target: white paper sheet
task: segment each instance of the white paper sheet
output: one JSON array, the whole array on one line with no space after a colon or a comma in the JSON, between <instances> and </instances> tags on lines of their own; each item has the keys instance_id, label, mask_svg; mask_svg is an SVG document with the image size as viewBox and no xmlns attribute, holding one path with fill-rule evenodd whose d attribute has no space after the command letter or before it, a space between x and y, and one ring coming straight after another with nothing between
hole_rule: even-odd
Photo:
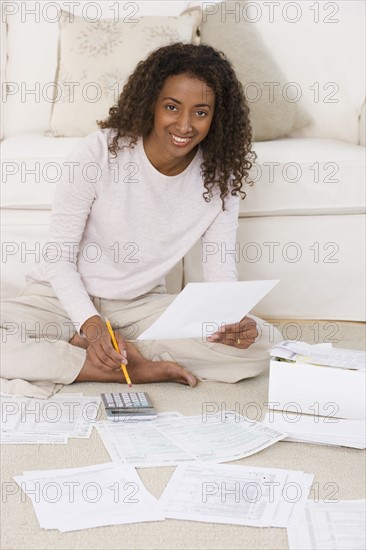
<instances>
[{"instance_id":1,"label":"white paper sheet","mask_svg":"<svg viewBox=\"0 0 366 550\"><path fill-rule=\"evenodd\" d=\"M5 444L12 445L17 444L22 445L27 444L32 445L37 444L68 444L69 439L66 435L49 434L19 433L12 433L0 432L0 444L4 445Z\"/></svg>"},{"instance_id":2,"label":"white paper sheet","mask_svg":"<svg viewBox=\"0 0 366 550\"><path fill-rule=\"evenodd\" d=\"M144 487L133 466L111 463L71 469L24 472L22 476L16 476L14 479L31 500L41 528L48 529L58 529L63 532L102 526L151 521L158 521L164 519L159 503Z\"/></svg>"},{"instance_id":3,"label":"white paper sheet","mask_svg":"<svg viewBox=\"0 0 366 550\"><path fill-rule=\"evenodd\" d=\"M287 529L288 540L290 550L364 550L366 547L366 540L365 536L366 530L365 518L366 516L366 500L345 500L331 503L319 502L315 502L309 500L301 514L301 520L297 523L296 528L291 527Z\"/></svg>"},{"instance_id":4,"label":"white paper sheet","mask_svg":"<svg viewBox=\"0 0 366 550\"><path fill-rule=\"evenodd\" d=\"M299 516L298 509L303 509L314 475L296 471L246 466L202 464L180 464L175 471L160 499L166 517L171 518L214 523L223 523L264 527L274 526L279 527L286 527Z\"/></svg>"},{"instance_id":5,"label":"white paper sheet","mask_svg":"<svg viewBox=\"0 0 366 550\"><path fill-rule=\"evenodd\" d=\"M286 441L296 441L320 443L346 446L361 449L365 449L366 443L366 423L362 420L355 420L321 417L310 415L295 414L281 411L271 411L266 413L263 424L277 431L287 433Z\"/></svg>"},{"instance_id":6,"label":"white paper sheet","mask_svg":"<svg viewBox=\"0 0 366 550\"><path fill-rule=\"evenodd\" d=\"M191 460L190 456L180 448L166 438L156 428L157 424L168 419L172 419L184 416L177 412L168 412L166 413L158 413L157 418L149 421L132 421L115 423L110 421L97 423L96 428L111 459L115 462L129 463L139 467L146 466L167 466L174 465L185 460ZM121 430L124 425L128 430Z\"/></svg>"},{"instance_id":7,"label":"white paper sheet","mask_svg":"<svg viewBox=\"0 0 366 550\"><path fill-rule=\"evenodd\" d=\"M189 283L158 319L145 331L139 336L138 340L154 339L195 338L206 338L214 333L224 324L239 322L279 281L275 280L259 280L261 281L197 283Z\"/></svg>"},{"instance_id":8,"label":"white paper sheet","mask_svg":"<svg viewBox=\"0 0 366 550\"><path fill-rule=\"evenodd\" d=\"M71 394L67 395L60 394L46 400L28 398L8 397L1 397L1 409L0 413L2 442L9 444L14 443L19 444L24 443L28 444L35 443L55 443L55 436L82 438L89 438L94 424L96 420L101 400L101 397L85 397Z\"/></svg>"},{"instance_id":9,"label":"white paper sheet","mask_svg":"<svg viewBox=\"0 0 366 550\"><path fill-rule=\"evenodd\" d=\"M160 417L156 420L134 423L115 423L105 422L97 423L96 427L107 450L112 460L129 463L137 467L145 467L174 465L184 462L199 461L219 463L235 460L252 455L284 438L286 434L274 430L229 411L210 416L205 422L202 416L183 417Z\"/></svg>"},{"instance_id":10,"label":"white paper sheet","mask_svg":"<svg viewBox=\"0 0 366 550\"><path fill-rule=\"evenodd\" d=\"M310 363L316 365L330 366L339 368L357 370L365 370L366 366L366 352L357 350L333 348L331 344L323 344L311 345L305 342L293 341L282 341L270 350L270 355L293 360L303 363Z\"/></svg>"}]
</instances>

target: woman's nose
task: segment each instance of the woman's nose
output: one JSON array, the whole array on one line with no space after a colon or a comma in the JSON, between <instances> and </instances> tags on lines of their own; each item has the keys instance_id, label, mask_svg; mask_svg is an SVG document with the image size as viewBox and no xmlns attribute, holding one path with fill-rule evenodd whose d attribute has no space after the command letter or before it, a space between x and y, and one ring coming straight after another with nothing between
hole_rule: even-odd
<instances>
[{"instance_id":1,"label":"woman's nose","mask_svg":"<svg viewBox=\"0 0 366 550\"><path fill-rule=\"evenodd\" d=\"M185 113L181 112L176 122L177 131L178 130L183 134L190 132L192 128L191 118L189 113Z\"/></svg>"}]
</instances>

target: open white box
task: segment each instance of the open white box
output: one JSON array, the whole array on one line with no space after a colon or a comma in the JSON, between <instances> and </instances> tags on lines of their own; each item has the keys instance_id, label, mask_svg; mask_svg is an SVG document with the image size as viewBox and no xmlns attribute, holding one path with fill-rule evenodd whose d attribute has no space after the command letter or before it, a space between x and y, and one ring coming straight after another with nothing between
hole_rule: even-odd
<instances>
[{"instance_id":1,"label":"open white box","mask_svg":"<svg viewBox=\"0 0 366 550\"><path fill-rule=\"evenodd\" d=\"M272 409L329 417L353 419L365 419L365 399L366 389L365 371L344 369L326 366L316 366L300 362L292 363L281 361L276 357L272 357L270 363L270 370L268 408Z\"/></svg>"}]
</instances>

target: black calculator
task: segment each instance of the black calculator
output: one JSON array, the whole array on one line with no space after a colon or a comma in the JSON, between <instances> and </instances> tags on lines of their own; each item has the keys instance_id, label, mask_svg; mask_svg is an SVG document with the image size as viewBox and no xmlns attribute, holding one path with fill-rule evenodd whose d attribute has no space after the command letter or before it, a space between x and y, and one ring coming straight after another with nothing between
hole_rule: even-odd
<instances>
[{"instance_id":1,"label":"black calculator","mask_svg":"<svg viewBox=\"0 0 366 550\"><path fill-rule=\"evenodd\" d=\"M148 420L156 418L157 414L147 393L145 392L125 392L123 393L102 393L101 395L108 420L118 421L141 420Z\"/></svg>"}]
</instances>

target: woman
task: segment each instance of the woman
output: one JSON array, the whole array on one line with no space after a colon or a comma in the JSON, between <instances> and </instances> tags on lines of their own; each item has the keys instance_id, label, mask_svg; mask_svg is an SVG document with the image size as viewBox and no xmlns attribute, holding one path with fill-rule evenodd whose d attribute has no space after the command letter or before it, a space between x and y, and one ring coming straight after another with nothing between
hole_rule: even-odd
<instances>
[{"instance_id":1,"label":"woman","mask_svg":"<svg viewBox=\"0 0 366 550\"><path fill-rule=\"evenodd\" d=\"M2 328L7 331L2 375L6 380L6 391L46 397L58 390L58 385L81 381L126 382L119 365L126 361L132 383L172 381L195 386L198 378L233 382L256 375L267 368L269 342L263 336L256 341L260 319L245 317L233 325L227 325L207 339L145 341L134 344L130 341L153 323L176 296L165 294L164 277L201 237L203 249L213 245L235 251L240 196L245 197L242 187L255 156L251 149L249 114L241 86L230 64L223 54L208 46L176 43L159 49L140 62L128 80L115 106L111 108L107 120L99 122L100 129L83 139L65 161L63 175L56 192L44 265L27 277L29 282L20 297L4 302ZM237 281L235 255L209 254L203 259L204 281ZM122 354L115 352L104 320L110 318ZM20 325L26 328L18 334L8 328ZM26 334L37 322L38 334Z\"/></svg>"}]
</instances>

